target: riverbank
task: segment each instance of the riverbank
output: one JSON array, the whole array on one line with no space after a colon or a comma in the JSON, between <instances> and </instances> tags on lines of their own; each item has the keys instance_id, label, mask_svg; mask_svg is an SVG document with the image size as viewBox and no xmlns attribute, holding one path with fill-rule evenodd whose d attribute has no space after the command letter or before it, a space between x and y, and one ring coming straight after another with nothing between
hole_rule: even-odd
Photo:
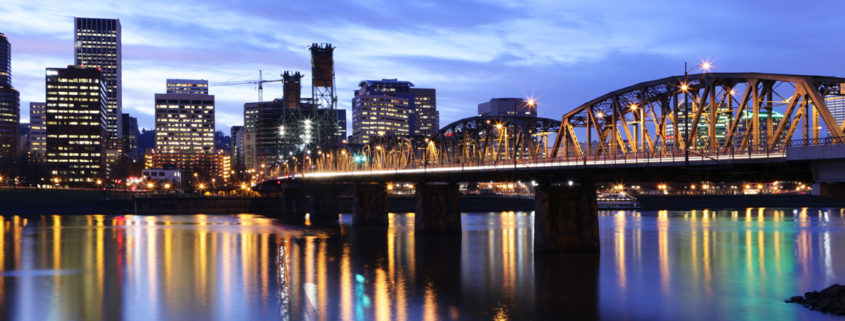
<instances>
[{"instance_id":1,"label":"riverbank","mask_svg":"<svg viewBox=\"0 0 845 321\"><path fill-rule=\"evenodd\" d=\"M61 189L30 189L19 188L17 189L0 189L0 214L31 215L51 215L55 214L66 215L98 214L115 215L130 213L133 193L121 191L85 190Z\"/></svg>"}]
</instances>

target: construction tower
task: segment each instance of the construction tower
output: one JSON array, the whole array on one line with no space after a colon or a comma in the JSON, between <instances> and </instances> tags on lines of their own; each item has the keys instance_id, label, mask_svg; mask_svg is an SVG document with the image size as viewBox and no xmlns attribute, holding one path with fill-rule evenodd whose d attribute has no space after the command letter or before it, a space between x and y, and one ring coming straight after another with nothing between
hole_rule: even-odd
<instances>
[{"instance_id":1,"label":"construction tower","mask_svg":"<svg viewBox=\"0 0 845 321\"><path fill-rule=\"evenodd\" d=\"M335 79L333 61L333 52L335 48L330 44L321 44L313 43L309 48L311 52L312 72L312 98L311 102L313 105L314 125L315 136L321 141L315 141L316 145L322 145L334 143L337 130L337 116L335 111L337 107L337 98L335 90ZM323 112L318 112L317 109L327 109Z\"/></svg>"}]
</instances>

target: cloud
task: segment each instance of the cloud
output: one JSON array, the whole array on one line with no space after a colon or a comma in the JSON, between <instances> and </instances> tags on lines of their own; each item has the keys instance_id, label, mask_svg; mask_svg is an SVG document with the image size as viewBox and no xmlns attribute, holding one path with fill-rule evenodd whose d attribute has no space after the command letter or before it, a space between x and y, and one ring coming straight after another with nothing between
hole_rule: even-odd
<instances>
[{"instance_id":1,"label":"cloud","mask_svg":"<svg viewBox=\"0 0 845 321\"><path fill-rule=\"evenodd\" d=\"M442 125L474 114L476 104L492 97L535 95L540 98L540 114L553 118L594 97L634 83L681 73L683 63L711 57L720 71L756 71L840 75L845 65L837 55L843 50L833 35L845 32L838 16L819 12L842 12L845 3L809 3L796 7L789 1L694 1L654 0L647 5L634 1L513 1L507 0L402 2L382 0L354 1L329 0L294 3L283 1L231 2L219 0L203 1L41 1L5 0L0 22L13 44L13 83L21 91L22 101L43 101L43 68L72 64L73 16L120 17L123 29L124 109L138 116L141 127L153 127L153 93L163 92L166 78L202 78L214 82L258 79L257 71L262 68L266 79L274 79L285 69L305 72L303 94L310 92L310 61L306 46L314 42L331 42L338 48L335 52L338 107L349 109L354 88L363 79L399 78L423 87L437 88ZM217 102L217 129L242 123L242 103L256 100L255 85L211 86ZM264 88L267 99L282 95L276 83Z\"/></svg>"}]
</instances>

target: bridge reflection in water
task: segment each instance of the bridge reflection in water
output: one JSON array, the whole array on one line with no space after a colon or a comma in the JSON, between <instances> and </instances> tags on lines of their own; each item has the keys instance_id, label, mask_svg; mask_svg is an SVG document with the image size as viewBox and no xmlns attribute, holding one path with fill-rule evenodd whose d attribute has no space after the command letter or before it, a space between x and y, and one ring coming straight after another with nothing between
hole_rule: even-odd
<instances>
[{"instance_id":1,"label":"bridge reflection in water","mask_svg":"<svg viewBox=\"0 0 845 321\"><path fill-rule=\"evenodd\" d=\"M554 317L654 319L716 319L819 318L824 316L780 301L797 293L826 286L845 273L843 258L845 219L841 210L774 210L753 208L744 210L641 213L627 211L599 213L602 254L533 254L533 217L526 213L465 214L460 238L415 235L413 214L391 215L388 230L355 229L344 223L339 232L326 233L312 230L292 230L259 216L168 216L0 217L0 318L21 320L64 319L219 319L358 320L521 319Z\"/></svg>"}]
</instances>

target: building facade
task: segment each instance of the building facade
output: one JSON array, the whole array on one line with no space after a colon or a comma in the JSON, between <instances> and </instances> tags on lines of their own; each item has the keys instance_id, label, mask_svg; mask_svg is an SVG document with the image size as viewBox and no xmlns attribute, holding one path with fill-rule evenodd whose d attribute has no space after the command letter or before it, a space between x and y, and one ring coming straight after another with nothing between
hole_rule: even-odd
<instances>
[{"instance_id":1,"label":"building facade","mask_svg":"<svg viewBox=\"0 0 845 321\"><path fill-rule=\"evenodd\" d=\"M107 99L107 137L113 139L122 137L120 124L122 111L122 56L121 25L119 19L88 18L76 17L74 37L75 49L75 65L100 68L105 82Z\"/></svg>"},{"instance_id":2,"label":"building facade","mask_svg":"<svg viewBox=\"0 0 845 321\"><path fill-rule=\"evenodd\" d=\"M259 104L257 103L245 103L244 108L244 162L245 172L253 173L258 165L256 149L256 136L258 120Z\"/></svg>"},{"instance_id":3,"label":"building facade","mask_svg":"<svg viewBox=\"0 0 845 321\"><path fill-rule=\"evenodd\" d=\"M136 118L125 112L122 116L122 121L123 145L124 143L123 151L130 159L137 160L140 156L138 149L138 139L140 134Z\"/></svg>"},{"instance_id":4,"label":"building facade","mask_svg":"<svg viewBox=\"0 0 845 321\"><path fill-rule=\"evenodd\" d=\"M177 169L181 171L183 177L194 177L194 180L205 181L213 179L220 179L221 184L228 181L230 177L230 158L229 154L221 150L211 153L187 154L189 153L152 153L145 156L145 169Z\"/></svg>"},{"instance_id":5,"label":"building facade","mask_svg":"<svg viewBox=\"0 0 845 321\"><path fill-rule=\"evenodd\" d=\"M19 156L21 154L26 154L30 152L31 144L31 128L29 123L20 123L19 128L18 141L17 143Z\"/></svg>"},{"instance_id":6,"label":"building facade","mask_svg":"<svg viewBox=\"0 0 845 321\"><path fill-rule=\"evenodd\" d=\"M172 94L194 94L207 95L209 94L208 87L208 80L176 79L167 79L167 93Z\"/></svg>"},{"instance_id":7,"label":"building facade","mask_svg":"<svg viewBox=\"0 0 845 321\"><path fill-rule=\"evenodd\" d=\"M353 126L353 131L349 141L358 144L368 144L375 136L408 136L412 133L410 119L412 114L414 97L410 90L413 84L407 81L399 81L395 79L384 79L380 81L370 80L360 82L352 100Z\"/></svg>"},{"instance_id":8,"label":"building facade","mask_svg":"<svg viewBox=\"0 0 845 321\"><path fill-rule=\"evenodd\" d=\"M244 126L232 126L230 131L231 143L230 149L231 159L231 169L237 177L242 177L244 173L244 132L245 134Z\"/></svg>"},{"instance_id":9,"label":"building facade","mask_svg":"<svg viewBox=\"0 0 845 321\"><path fill-rule=\"evenodd\" d=\"M836 93L825 95L825 103L828 109L832 115L837 124L842 124L845 120L845 85L840 85L840 91Z\"/></svg>"},{"instance_id":10,"label":"building facade","mask_svg":"<svg viewBox=\"0 0 845 321\"><path fill-rule=\"evenodd\" d=\"M513 116L526 116L537 117L537 103L532 100L527 100L520 98L492 98L491 100L478 104L478 115L490 115Z\"/></svg>"},{"instance_id":11,"label":"building facade","mask_svg":"<svg viewBox=\"0 0 845 321\"><path fill-rule=\"evenodd\" d=\"M20 116L19 99L19 92L11 86L11 45L7 38L4 34L0 33L0 157L14 157L18 154L19 137L19 120Z\"/></svg>"},{"instance_id":12,"label":"building facade","mask_svg":"<svg viewBox=\"0 0 845 321\"><path fill-rule=\"evenodd\" d=\"M214 131L215 127L214 102L214 95L208 95L207 89L204 93L183 93L182 87L171 86L171 82L180 84L180 80L168 80L168 91L164 94L155 94L155 104L156 108L155 117L156 140L155 147L157 153L214 153ZM201 80L196 82L203 82L207 88L207 81Z\"/></svg>"},{"instance_id":13,"label":"building facade","mask_svg":"<svg viewBox=\"0 0 845 321\"><path fill-rule=\"evenodd\" d=\"M309 100L302 100L298 106L294 108L285 107L284 99L277 99L269 102L253 102L244 104L244 166L247 173L258 173L262 170L279 163L291 156L297 155L321 143L341 143L345 136L345 130L340 131L341 126L345 129L345 109L333 109L315 108ZM332 119L335 124L319 124L320 119Z\"/></svg>"},{"instance_id":14,"label":"building facade","mask_svg":"<svg viewBox=\"0 0 845 321\"><path fill-rule=\"evenodd\" d=\"M11 45L9 41L7 36L0 31L0 84L11 84Z\"/></svg>"},{"instance_id":15,"label":"building facade","mask_svg":"<svg viewBox=\"0 0 845 321\"><path fill-rule=\"evenodd\" d=\"M46 155L46 127L45 123L46 109L46 104L42 102L31 102L29 114L30 116L30 153L39 157Z\"/></svg>"},{"instance_id":16,"label":"building facade","mask_svg":"<svg viewBox=\"0 0 845 321\"><path fill-rule=\"evenodd\" d=\"M53 178L63 183L75 185L93 184L105 176L104 156L104 144L106 136L106 121L107 111L106 84L99 69L72 65L65 68L46 68L46 110L45 119L46 141L46 159Z\"/></svg>"},{"instance_id":17,"label":"building facade","mask_svg":"<svg viewBox=\"0 0 845 321\"><path fill-rule=\"evenodd\" d=\"M439 111L437 111L436 89L430 88L411 88L410 91L414 98L414 110L412 116L412 122L411 126L413 135L424 136L431 136L437 133L439 129Z\"/></svg>"},{"instance_id":18,"label":"building facade","mask_svg":"<svg viewBox=\"0 0 845 321\"><path fill-rule=\"evenodd\" d=\"M415 88L411 82L394 79L384 79L380 80L367 80L360 82L352 100L352 134L349 138L350 143L367 144L376 136L403 136L418 135L427 136L435 133L439 128L439 113L436 109L436 90L427 88Z\"/></svg>"}]
</instances>

